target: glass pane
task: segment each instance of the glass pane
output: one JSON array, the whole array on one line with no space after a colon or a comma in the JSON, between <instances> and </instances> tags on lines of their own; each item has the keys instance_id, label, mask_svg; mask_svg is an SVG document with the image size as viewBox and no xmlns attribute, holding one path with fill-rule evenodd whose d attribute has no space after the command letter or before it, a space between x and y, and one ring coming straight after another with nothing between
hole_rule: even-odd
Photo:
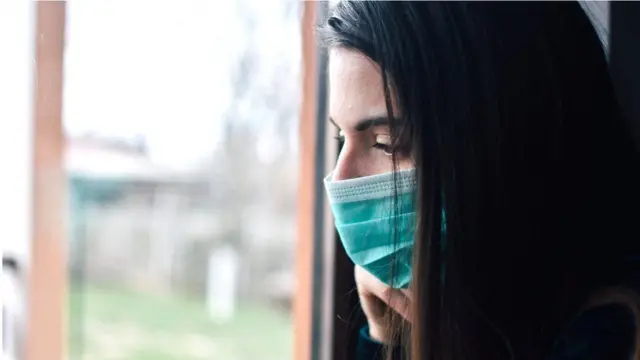
<instances>
[{"instance_id":1,"label":"glass pane","mask_svg":"<svg viewBox=\"0 0 640 360\"><path fill-rule=\"evenodd\" d=\"M266 1L256 0L200 1L68 1L67 40L65 55L64 121L67 138L66 166L69 184L70 229L69 234L69 359L96 360L289 359L293 356L291 306L294 283L293 264L298 156L297 152L300 87L301 4L298 0Z\"/></svg>"},{"instance_id":2,"label":"glass pane","mask_svg":"<svg viewBox=\"0 0 640 360\"><path fill-rule=\"evenodd\" d=\"M0 161L3 165L2 187L0 185L0 213L5 214L2 223L2 273L0 280L2 350L0 355L2 360L23 360L25 356L25 345L27 322L27 274L24 269L30 269L31 257L31 247L33 156L32 146L33 140L33 69L35 28L35 2L15 1L0 1L0 49L3 49L0 59Z\"/></svg>"}]
</instances>

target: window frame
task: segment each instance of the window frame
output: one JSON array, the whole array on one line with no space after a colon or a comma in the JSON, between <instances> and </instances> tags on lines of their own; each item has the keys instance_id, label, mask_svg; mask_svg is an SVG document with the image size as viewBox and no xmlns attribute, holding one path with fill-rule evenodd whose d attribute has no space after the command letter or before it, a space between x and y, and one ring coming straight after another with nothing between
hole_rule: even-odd
<instances>
[{"instance_id":1,"label":"window frame","mask_svg":"<svg viewBox=\"0 0 640 360\"><path fill-rule=\"evenodd\" d=\"M328 122L328 55L326 49L317 43L316 24L324 22L331 2L322 1L318 2L305 2L305 8L314 8L313 20L303 21L303 33L314 38L307 43L313 42L314 53L307 52L309 44L303 54L304 58L305 79L315 84L315 100L313 104L303 102L303 114L301 118L301 128L307 126L307 133L301 132L302 151L301 166L302 171L299 180L301 190L306 192L306 196L313 199L313 205L300 206L299 216L304 217L309 213L300 212L303 209L311 212L312 224L308 224L298 238L300 246L313 242L312 256L298 252L298 262L313 260L312 290L306 289L311 297L312 312L311 332L301 336L311 336L311 348L305 353L296 353L296 359L327 360L349 360L354 358L359 331L366 321L359 304L354 275L354 265L344 250L334 224L333 216L325 195L323 179L335 166L340 149L339 144L334 140L338 130ZM296 322L296 337L300 329L309 329ZM305 99L312 94L304 88ZM298 279L305 279L304 274L299 273ZM313 183L313 190L305 188ZM310 118L313 111L315 118ZM308 129L315 125L315 130Z\"/></svg>"},{"instance_id":2,"label":"window frame","mask_svg":"<svg viewBox=\"0 0 640 360\"><path fill-rule=\"evenodd\" d=\"M302 98L300 123L300 143L298 209L298 230L296 256L296 269L297 289L294 301L295 359L324 360L335 359L334 348L343 342L334 330L335 316L336 252L343 249L337 242L330 208L325 198L323 182L324 176L334 167L337 151L333 138L335 130L329 124L327 112L327 65L328 59L326 51L319 43L316 32L317 24L323 20L327 13L329 3L325 1L317 2L308 1L303 3L302 37L303 61Z\"/></svg>"},{"instance_id":3,"label":"window frame","mask_svg":"<svg viewBox=\"0 0 640 360\"><path fill-rule=\"evenodd\" d=\"M31 222L32 226L31 251L27 277L27 324L24 351L26 360L63 360L66 356L66 297L67 275L66 269L65 204L66 187L63 166L63 150L64 144L62 116L63 63L66 17L66 2L39 1L35 3L35 56L33 105L32 204Z\"/></svg>"}]
</instances>

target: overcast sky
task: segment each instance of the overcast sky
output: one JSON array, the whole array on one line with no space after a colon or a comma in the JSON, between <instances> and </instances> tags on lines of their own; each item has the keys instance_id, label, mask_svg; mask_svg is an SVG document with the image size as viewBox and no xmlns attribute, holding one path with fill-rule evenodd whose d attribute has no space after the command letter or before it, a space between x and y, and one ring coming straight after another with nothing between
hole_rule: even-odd
<instances>
[{"instance_id":1,"label":"overcast sky","mask_svg":"<svg viewBox=\"0 0 640 360\"><path fill-rule=\"evenodd\" d=\"M137 0L133 1L115 0L77 0L67 2L67 41L65 59L64 120L68 132L75 135L90 131L112 136L132 137L138 134L146 137L153 157L158 161L173 165L186 165L210 153L218 139L221 114L229 104L229 63L245 45L233 1L183 0ZM273 1L254 1L259 13L277 10Z\"/></svg>"}]
</instances>

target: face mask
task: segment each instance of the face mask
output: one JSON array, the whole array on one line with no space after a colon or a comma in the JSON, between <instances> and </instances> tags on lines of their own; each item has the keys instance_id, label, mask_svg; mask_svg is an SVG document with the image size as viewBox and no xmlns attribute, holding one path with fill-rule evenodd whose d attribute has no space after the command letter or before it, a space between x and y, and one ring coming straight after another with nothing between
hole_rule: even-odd
<instances>
[{"instance_id":1,"label":"face mask","mask_svg":"<svg viewBox=\"0 0 640 360\"><path fill-rule=\"evenodd\" d=\"M395 288L407 288L411 278L412 250L414 243L414 236L416 215L414 201L416 190L415 169L396 171L394 180L394 172L333 182L331 174L324 179L325 186L334 216L336 227L345 249L351 260L388 285ZM397 193L397 202L393 201Z\"/></svg>"}]
</instances>

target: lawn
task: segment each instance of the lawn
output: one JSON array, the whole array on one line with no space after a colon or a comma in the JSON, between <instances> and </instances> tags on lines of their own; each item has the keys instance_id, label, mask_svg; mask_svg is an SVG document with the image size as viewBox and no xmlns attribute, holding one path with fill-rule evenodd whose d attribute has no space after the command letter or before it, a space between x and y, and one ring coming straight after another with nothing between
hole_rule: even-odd
<instances>
[{"instance_id":1,"label":"lawn","mask_svg":"<svg viewBox=\"0 0 640 360\"><path fill-rule=\"evenodd\" d=\"M291 316L284 311L263 305L249 304L240 305L234 319L226 324L217 324L210 320L206 312L204 301L182 297L162 297L119 290L84 286L81 290L73 287L69 300L69 360L192 360L201 359L248 360L291 359L293 350Z\"/></svg>"}]
</instances>

